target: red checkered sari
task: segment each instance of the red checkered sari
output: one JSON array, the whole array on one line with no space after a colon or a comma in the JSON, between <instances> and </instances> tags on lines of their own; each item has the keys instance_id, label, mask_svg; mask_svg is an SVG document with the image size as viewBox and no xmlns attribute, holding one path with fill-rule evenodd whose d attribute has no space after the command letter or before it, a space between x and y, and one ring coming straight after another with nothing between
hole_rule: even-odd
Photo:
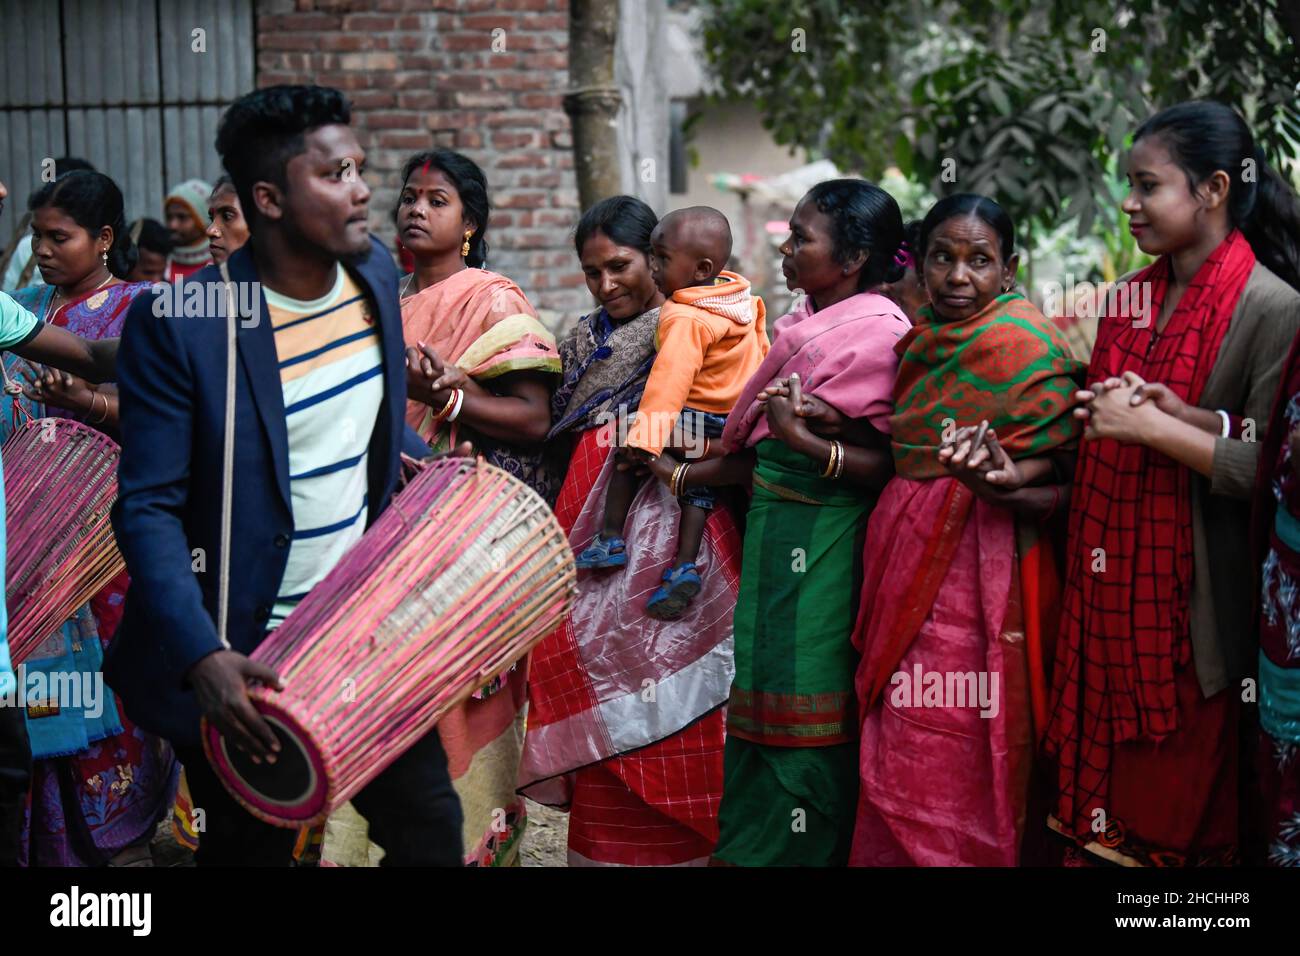
<instances>
[{"instance_id":1,"label":"red checkered sari","mask_svg":"<svg viewBox=\"0 0 1300 956\"><path fill-rule=\"evenodd\" d=\"M740 571L740 536L726 507L713 509L706 524L700 556L705 585L681 620L664 622L646 616L644 606L674 554L680 513L675 500L658 481L647 481L635 497L627 520L628 565L617 571L580 572L578 596L564 623L534 649L529 680L528 724L519 779L521 791L541 803L569 809L569 865L681 865L706 863L717 839L717 818L722 789L724 723L722 711L732 680L732 622ZM635 410L653 357L657 310L615 327L601 312L588 318L560 345L566 376L552 403L555 425L550 440L571 432L577 439L554 511L575 549L585 546L603 522L603 506L612 466L613 430L604 413Z\"/></svg>"},{"instance_id":2,"label":"red checkered sari","mask_svg":"<svg viewBox=\"0 0 1300 956\"><path fill-rule=\"evenodd\" d=\"M1190 469L1145 446L1102 439L1085 441L1081 447L1071 507L1063 615L1054 675L1054 703L1046 740L1047 750L1058 758L1058 818L1063 828L1077 837L1089 839L1096 809L1109 813L1111 769L1115 746L1128 741L1159 739L1179 730L1176 676L1190 661L1189 607L1193 568ZM1132 370L1148 381L1163 383L1188 404L1197 405L1256 257L1244 237L1235 230L1210 255L1193 278L1163 331L1154 327L1168 288L1170 264L1165 256L1130 281L1151 283L1150 312L1146 317L1102 316L1089 372L1089 384Z\"/></svg>"}]
</instances>

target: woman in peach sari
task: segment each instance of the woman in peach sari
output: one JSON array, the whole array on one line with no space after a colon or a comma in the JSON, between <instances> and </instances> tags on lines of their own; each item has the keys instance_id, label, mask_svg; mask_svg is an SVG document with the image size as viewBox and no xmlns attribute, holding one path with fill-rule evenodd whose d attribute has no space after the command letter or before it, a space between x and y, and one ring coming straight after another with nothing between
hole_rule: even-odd
<instances>
[{"instance_id":1,"label":"woman in peach sari","mask_svg":"<svg viewBox=\"0 0 1300 956\"><path fill-rule=\"evenodd\" d=\"M406 164L396 217L401 242L415 257L415 271L402 281L402 316L408 351L408 423L438 451L469 440L476 452L547 497L551 490L540 450L550 424L550 396L561 368L557 345L518 286L506 277L482 269L489 207L484 174L471 160L454 152L440 150L415 156ZM523 739L526 661L484 688L440 722L439 729L465 816L466 865L512 865L526 822L523 798L514 792Z\"/></svg>"}]
</instances>

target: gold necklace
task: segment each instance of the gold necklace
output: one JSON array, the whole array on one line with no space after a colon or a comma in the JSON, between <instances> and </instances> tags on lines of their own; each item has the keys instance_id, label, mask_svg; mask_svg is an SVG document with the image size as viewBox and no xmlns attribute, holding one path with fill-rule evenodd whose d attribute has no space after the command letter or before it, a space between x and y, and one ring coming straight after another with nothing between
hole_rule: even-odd
<instances>
[{"instance_id":1,"label":"gold necklace","mask_svg":"<svg viewBox=\"0 0 1300 956\"><path fill-rule=\"evenodd\" d=\"M48 324L51 320L58 310L54 305L58 298L64 294L62 288L56 287L55 291L45 312L44 321ZM110 272L109 276L86 294L88 295L96 291L113 281L114 277ZM57 308L62 308L62 305Z\"/></svg>"}]
</instances>

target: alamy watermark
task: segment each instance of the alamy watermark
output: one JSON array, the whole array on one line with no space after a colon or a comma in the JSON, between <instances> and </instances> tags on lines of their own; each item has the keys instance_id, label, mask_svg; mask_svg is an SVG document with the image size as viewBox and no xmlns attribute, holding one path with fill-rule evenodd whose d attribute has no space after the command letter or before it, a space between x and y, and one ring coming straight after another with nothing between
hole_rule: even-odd
<instances>
[{"instance_id":1,"label":"alamy watermark","mask_svg":"<svg viewBox=\"0 0 1300 956\"><path fill-rule=\"evenodd\" d=\"M629 433L635 423L642 419L647 419L644 427L648 429L648 440L661 447L684 450L689 458L699 457L705 453L708 439L704 429L697 420L662 412L648 413L634 412L630 413L621 405L618 409L602 411L596 420L599 427L598 440L600 447L626 447Z\"/></svg>"},{"instance_id":2,"label":"alamy watermark","mask_svg":"<svg viewBox=\"0 0 1300 956\"><path fill-rule=\"evenodd\" d=\"M155 317L188 318L225 318L228 314L228 302L244 328L256 327L260 321L262 296L260 282L213 282L185 281L178 279L170 283L156 282L150 287L154 298L152 310Z\"/></svg>"},{"instance_id":3,"label":"alamy watermark","mask_svg":"<svg viewBox=\"0 0 1300 956\"><path fill-rule=\"evenodd\" d=\"M80 709L86 718L97 719L103 714L106 694L102 671L60 671L49 673L42 670L29 670L25 664L20 664L15 671L15 680L0 682L4 689L0 694L0 707L20 706L27 710L30 719L38 719L43 716L52 716L67 708Z\"/></svg>"},{"instance_id":4,"label":"alamy watermark","mask_svg":"<svg viewBox=\"0 0 1300 956\"><path fill-rule=\"evenodd\" d=\"M1152 288L1149 282L1102 283L1076 282L1073 274L1067 274L1065 283L1050 281L1041 284L1043 312L1047 316L1091 319L1104 316L1112 319L1131 320L1136 328L1146 328L1151 322Z\"/></svg>"},{"instance_id":5,"label":"alamy watermark","mask_svg":"<svg viewBox=\"0 0 1300 956\"><path fill-rule=\"evenodd\" d=\"M918 662L910 672L899 670L891 676L890 705L899 709L922 708L956 708L979 707L981 718L995 718L1000 711L999 689L1001 676L996 672L957 672L925 671Z\"/></svg>"}]
</instances>

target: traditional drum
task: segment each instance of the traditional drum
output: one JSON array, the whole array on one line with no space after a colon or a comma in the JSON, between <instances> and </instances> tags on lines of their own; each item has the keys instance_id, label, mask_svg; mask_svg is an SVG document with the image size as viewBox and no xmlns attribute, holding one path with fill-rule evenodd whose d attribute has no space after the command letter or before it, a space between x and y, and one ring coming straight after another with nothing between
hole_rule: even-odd
<instances>
[{"instance_id":1,"label":"traditional drum","mask_svg":"<svg viewBox=\"0 0 1300 956\"><path fill-rule=\"evenodd\" d=\"M204 750L228 789L256 817L278 826L297 827L320 822L365 786L459 702L515 663L560 623L576 591L574 561L564 533L545 502L530 488L496 467L464 458L445 458L427 465L396 498L380 518L251 656L278 671L286 689L253 688L252 701L278 737L282 748L275 764L256 764L206 722L203 729Z\"/></svg>"},{"instance_id":2,"label":"traditional drum","mask_svg":"<svg viewBox=\"0 0 1300 956\"><path fill-rule=\"evenodd\" d=\"M117 495L118 445L99 431L68 419L45 418L21 424L0 449L3 460L7 544L6 599L9 613L8 638L14 664L23 662L36 647L125 568L115 544L109 514Z\"/></svg>"}]
</instances>

